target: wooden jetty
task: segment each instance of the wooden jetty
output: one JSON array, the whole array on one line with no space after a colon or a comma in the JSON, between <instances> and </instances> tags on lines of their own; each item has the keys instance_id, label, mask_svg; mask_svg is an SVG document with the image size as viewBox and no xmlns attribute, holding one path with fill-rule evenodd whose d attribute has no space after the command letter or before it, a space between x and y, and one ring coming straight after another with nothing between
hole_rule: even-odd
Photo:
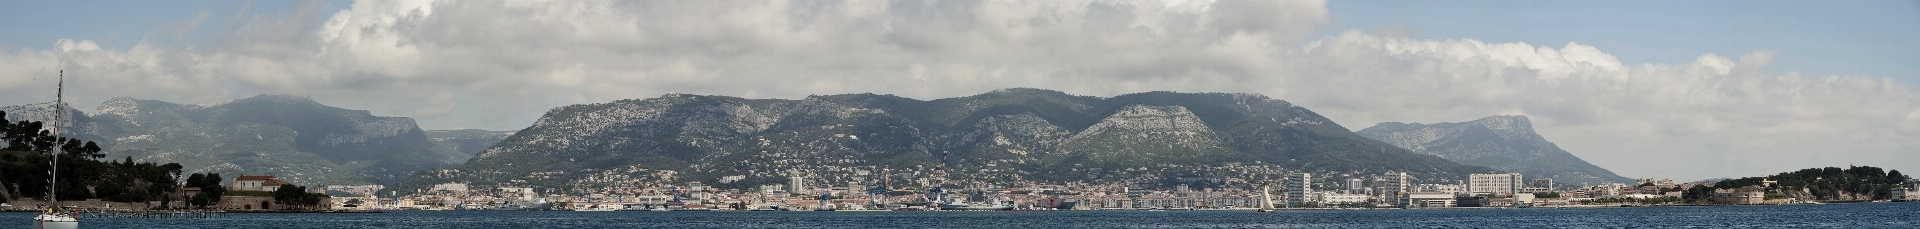
<instances>
[{"instance_id":1,"label":"wooden jetty","mask_svg":"<svg viewBox=\"0 0 1920 229\"><path fill-rule=\"evenodd\" d=\"M126 210L122 209L108 210L94 209L96 210L76 210L75 215L80 218L117 218L140 219L200 219L213 218L224 212L218 211L196 210Z\"/></svg>"}]
</instances>

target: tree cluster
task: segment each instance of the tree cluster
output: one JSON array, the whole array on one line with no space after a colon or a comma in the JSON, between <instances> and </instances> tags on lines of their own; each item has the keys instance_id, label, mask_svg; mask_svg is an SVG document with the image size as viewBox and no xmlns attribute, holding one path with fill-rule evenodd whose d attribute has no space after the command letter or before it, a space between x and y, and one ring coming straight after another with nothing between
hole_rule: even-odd
<instances>
[{"instance_id":1,"label":"tree cluster","mask_svg":"<svg viewBox=\"0 0 1920 229\"><path fill-rule=\"evenodd\" d=\"M1682 198L1690 202L1705 202L1711 200L1712 196L1718 188L1706 185L1695 185L1682 192ZM1726 186L1728 188L1733 188L1732 186Z\"/></svg>"},{"instance_id":2,"label":"tree cluster","mask_svg":"<svg viewBox=\"0 0 1920 229\"><path fill-rule=\"evenodd\" d=\"M7 143L5 147L0 149L6 150L36 152L47 152L53 150L57 145L66 156L81 157L93 159L101 159L105 157L101 148L94 142L65 137L58 137L46 129L42 122L30 121L7 122L4 118L5 112L0 111L0 139Z\"/></svg>"},{"instance_id":3,"label":"tree cluster","mask_svg":"<svg viewBox=\"0 0 1920 229\"><path fill-rule=\"evenodd\" d=\"M205 207L217 204L227 190L221 185L224 180L219 173L201 174L197 173L189 176L186 181L185 187L190 187L199 188L200 192L196 193L192 196L187 198L188 204L194 207Z\"/></svg>"},{"instance_id":4,"label":"tree cluster","mask_svg":"<svg viewBox=\"0 0 1920 229\"><path fill-rule=\"evenodd\" d=\"M276 189L272 194L275 203L288 206L293 206L304 209L310 209L318 205L325 199L331 197L321 193L308 193L306 187L289 184L283 184Z\"/></svg>"},{"instance_id":5,"label":"tree cluster","mask_svg":"<svg viewBox=\"0 0 1920 229\"><path fill-rule=\"evenodd\" d=\"M0 141L8 144L0 150L0 187L12 198L39 197L48 194L50 163L54 158L51 154L57 145L62 153L58 170L59 177L55 192L61 200L104 199L110 201L126 202L163 201L172 200L168 194L177 190L176 179L181 173L182 166L176 163L159 164L148 162L134 162L130 156L123 160L100 160L104 155L97 143L70 138L53 136L51 132L42 130L43 123L26 121L12 122L0 118ZM0 117L4 117L5 113L0 111Z\"/></svg>"},{"instance_id":6,"label":"tree cluster","mask_svg":"<svg viewBox=\"0 0 1920 229\"><path fill-rule=\"evenodd\" d=\"M1721 181L1709 187L1703 185L1694 187L1683 192L1684 197L1690 200L1703 200L1710 199L1715 189L1727 189L1758 185L1764 185L1764 181L1776 181L1777 185L1768 188L1769 196L1775 196L1775 192L1804 190L1816 200L1842 200L1848 195L1873 200L1882 200L1891 198L1891 189L1906 181L1907 177L1896 170L1886 171L1876 167L1866 166L1852 166L1846 169L1836 167L1812 168L1762 177L1751 177Z\"/></svg>"}]
</instances>

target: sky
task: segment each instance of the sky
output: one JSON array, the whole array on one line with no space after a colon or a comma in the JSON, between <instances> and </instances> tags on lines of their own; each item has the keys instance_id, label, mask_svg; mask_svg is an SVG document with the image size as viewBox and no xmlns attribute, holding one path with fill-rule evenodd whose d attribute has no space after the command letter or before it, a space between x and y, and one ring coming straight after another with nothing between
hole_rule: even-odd
<instances>
[{"instance_id":1,"label":"sky","mask_svg":"<svg viewBox=\"0 0 1920 229\"><path fill-rule=\"evenodd\" d=\"M0 105L49 102L56 69L68 72L68 100L84 111L108 99L123 96L183 103L213 103L265 94L305 95L327 105L417 119L423 129L520 130L554 107L683 93L793 99L814 95L853 93L892 94L924 100L971 95L1011 87L1046 88L1080 95L1109 96L1148 91L1259 93L1311 109L1355 131L1380 122L1462 122L1493 115L1527 115L1541 135L1583 159L1627 177L1686 180L1765 175L1811 167L1866 165L1915 170L1920 159L1920 47L1907 41L1920 40L1920 3L1910 1L1071 1L24 1L0 0Z\"/></svg>"}]
</instances>

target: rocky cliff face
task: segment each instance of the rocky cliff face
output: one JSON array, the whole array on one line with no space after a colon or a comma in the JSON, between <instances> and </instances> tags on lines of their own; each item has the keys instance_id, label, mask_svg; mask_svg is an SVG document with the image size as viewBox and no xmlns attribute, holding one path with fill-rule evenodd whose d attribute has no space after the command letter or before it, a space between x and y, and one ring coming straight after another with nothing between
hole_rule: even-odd
<instances>
[{"instance_id":1,"label":"rocky cliff face","mask_svg":"<svg viewBox=\"0 0 1920 229\"><path fill-rule=\"evenodd\" d=\"M449 150L437 150L411 118L374 116L366 111L350 110L322 105L305 97L281 95L264 95L249 98L211 104L185 104L120 97L111 99L97 107L93 116L70 110L74 120L67 130L88 135L76 137L101 142L110 159L130 156L147 161L179 162L190 172L216 172L228 174L272 174L294 183L309 185L325 183L391 183L414 171L452 166L465 161L471 155ZM45 118L21 111L21 119L38 121ZM26 111L36 111L33 105L24 106Z\"/></svg>"},{"instance_id":2,"label":"rocky cliff face","mask_svg":"<svg viewBox=\"0 0 1920 229\"><path fill-rule=\"evenodd\" d=\"M985 152L1004 151L1006 157L1018 157L1041 156L1055 154L1063 154L1058 150L1059 146L1069 138L1073 136L1073 132L1050 122L1030 112L1017 114L992 116L983 118L974 125L972 131L961 137L963 142L977 142L977 147L982 147Z\"/></svg>"},{"instance_id":3,"label":"rocky cliff face","mask_svg":"<svg viewBox=\"0 0 1920 229\"><path fill-rule=\"evenodd\" d=\"M64 112L61 135L82 138L96 135L100 132L100 128L87 113L75 109L69 105L60 107ZM13 122L24 121L30 121L49 122L54 119L55 113L54 102L0 107L0 111L4 111L6 120ZM52 129L49 124L43 128Z\"/></svg>"},{"instance_id":4,"label":"rocky cliff face","mask_svg":"<svg viewBox=\"0 0 1920 229\"><path fill-rule=\"evenodd\" d=\"M1538 178L1553 178L1556 184L1573 185L1612 182L1629 182L1633 180L1616 175L1612 172L1589 163L1561 149L1534 132L1528 119L1523 116L1494 116L1468 122L1427 124L1387 122L1359 131L1360 135L1419 153L1433 155L1463 164L1483 166L1501 170L1521 173L1529 179Z\"/></svg>"},{"instance_id":5,"label":"rocky cliff face","mask_svg":"<svg viewBox=\"0 0 1920 229\"><path fill-rule=\"evenodd\" d=\"M879 168L928 168L942 164L990 179L1047 180L1087 179L1088 170L1173 166L1215 166L1229 164L1267 164L1312 171L1403 171L1440 177L1458 177L1467 172L1488 172L1485 168L1460 165L1436 157L1420 155L1363 138L1306 109L1260 95L1248 94L1150 92L1106 98L1079 96L1038 89L1009 89L973 96L924 101L888 95L860 94L812 96L799 100L749 99L721 96L670 94L656 98L554 107L535 124L512 135L461 167L417 176L406 183L415 187L445 182L545 187L592 186L581 182L625 179L714 182L722 177L743 177L746 183L784 183L790 174L836 180Z\"/></svg>"},{"instance_id":6,"label":"rocky cliff face","mask_svg":"<svg viewBox=\"0 0 1920 229\"><path fill-rule=\"evenodd\" d=\"M1223 152L1230 151L1212 129L1185 107L1170 106L1127 105L1108 117L1068 138L1063 144L1067 154L1083 154L1092 160L1121 162L1126 166L1138 166L1151 164L1154 159L1176 159L1180 161L1203 161L1214 158L1235 156Z\"/></svg>"}]
</instances>

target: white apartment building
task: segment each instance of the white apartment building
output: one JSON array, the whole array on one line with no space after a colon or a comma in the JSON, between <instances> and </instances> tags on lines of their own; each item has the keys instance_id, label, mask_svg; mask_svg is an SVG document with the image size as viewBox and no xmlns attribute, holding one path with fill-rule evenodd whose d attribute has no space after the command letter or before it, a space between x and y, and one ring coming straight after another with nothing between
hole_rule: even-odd
<instances>
[{"instance_id":1,"label":"white apartment building","mask_svg":"<svg viewBox=\"0 0 1920 229\"><path fill-rule=\"evenodd\" d=\"M1312 176L1310 173L1294 173L1289 176L1289 178L1285 184L1288 189L1286 195L1288 206L1304 206L1305 203L1312 202L1312 184L1311 180Z\"/></svg>"},{"instance_id":2,"label":"white apartment building","mask_svg":"<svg viewBox=\"0 0 1920 229\"><path fill-rule=\"evenodd\" d=\"M1528 187L1535 188L1541 188L1545 189L1549 191L1555 191L1554 182L1552 178L1537 178L1530 181Z\"/></svg>"},{"instance_id":3,"label":"white apartment building","mask_svg":"<svg viewBox=\"0 0 1920 229\"><path fill-rule=\"evenodd\" d=\"M1363 179L1357 178L1350 178L1347 183L1347 187L1348 193L1353 194L1364 194L1368 192L1365 186L1364 187L1365 182Z\"/></svg>"},{"instance_id":4,"label":"white apartment building","mask_svg":"<svg viewBox=\"0 0 1920 229\"><path fill-rule=\"evenodd\" d=\"M1910 181L1894 186L1896 187L1891 188L1891 198L1896 201L1911 201L1920 200L1920 183Z\"/></svg>"},{"instance_id":5,"label":"white apartment building","mask_svg":"<svg viewBox=\"0 0 1920 229\"><path fill-rule=\"evenodd\" d=\"M1459 185L1445 184L1420 184L1411 188L1408 192L1437 192L1458 194L1467 192L1465 188Z\"/></svg>"},{"instance_id":6,"label":"white apartment building","mask_svg":"<svg viewBox=\"0 0 1920 229\"><path fill-rule=\"evenodd\" d=\"M1408 188L1407 175L1403 172L1388 172L1375 179L1374 187L1376 190L1374 194L1389 202L1397 203L1401 194L1409 192Z\"/></svg>"},{"instance_id":7,"label":"white apartment building","mask_svg":"<svg viewBox=\"0 0 1920 229\"><path fill-rule=\"evenodd\" d=\"M1476 195L1486 194L1507 195L1511 195L1519 192L1525 188L1525 181L1520 173L1507 173L1505 174L1470 174L1468 188L1467 192Z\"/></svg>"},{"instance_id":8,"label":"white apartment building","mask_svg":"<svg viewBox=\"0 0 1920 229\"><path fill-rule=\"evenodd\" d=\"M805 178L798 176L790 176L789 188L793 189L788 191L790 193L803 194L807 193L811 193L805 185Z\"/></svg>"},{"instance_id":9,"label":"white apartment building","mask_svg":"<svg viewBox=\"0 0 1920 229\"><path fill-rule=\"evenodd\" d=\"M1403 194L1399 197L1400 201L1396 203L1403 208L1437 208L1454 207L1456 204L1455 196L1451 193L1439 192L1411 192Z\"/></svg>"},{"instance_id":10,"label":"white apartment building","mask_svg":"<svg viewBox=\"0 0 1920 229\"><path fill-rule=\"evenodd\" d=\"M1369 199L1369 195L1357 194L1324 193L1323 191L1317 198L1320 202L1327 204L1363 203L1366 203Z\"/></svg>"}]
</instances>

